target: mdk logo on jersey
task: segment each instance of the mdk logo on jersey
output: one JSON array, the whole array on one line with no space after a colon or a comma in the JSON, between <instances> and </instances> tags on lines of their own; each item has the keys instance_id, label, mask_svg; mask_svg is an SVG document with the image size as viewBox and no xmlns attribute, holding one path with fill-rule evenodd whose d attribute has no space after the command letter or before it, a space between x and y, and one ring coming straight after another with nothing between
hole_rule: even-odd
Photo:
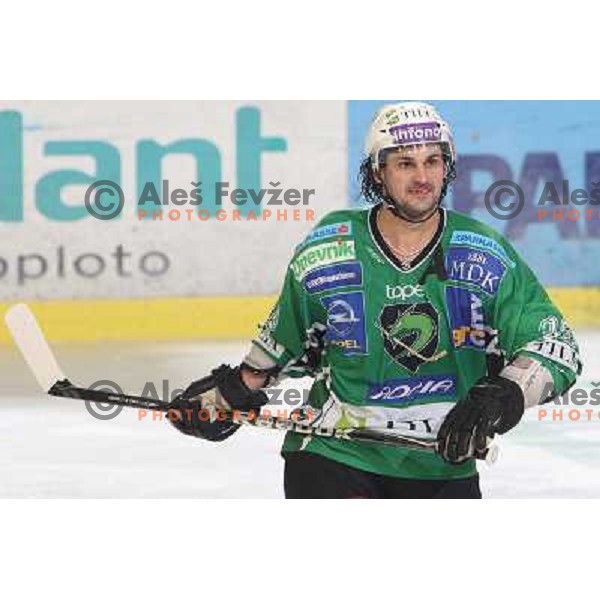
<instances>
[{"instance_id":1,"label":"mdk logo on jersey","mask_svg":"<svg viewBox=\"0 0 600 600\"><path fill-rule=\"evenodd\" d=\"M427 303L420 303L416 304L402 304L385 306L380 314L379 321L384 340L384 347L388 354L400 365L412 372L416 372L423 363L433 358L438 346L439 338L439 317L433 306Z\"/></svg>"}]
</instances>

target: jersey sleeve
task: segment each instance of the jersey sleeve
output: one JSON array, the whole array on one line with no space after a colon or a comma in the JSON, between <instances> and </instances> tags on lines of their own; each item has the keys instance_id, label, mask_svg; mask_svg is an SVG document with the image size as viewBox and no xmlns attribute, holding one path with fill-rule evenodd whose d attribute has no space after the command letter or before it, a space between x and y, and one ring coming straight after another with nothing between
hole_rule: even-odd
<instances>
[{"instance_id":1,"label":"jersey sleeve","mask_svg":"<svg viewBox=\"0 0 600 600\"><path fill-rule=\"evenodd\" d=\"M287 271L282 290L266 322L259 327L259 334L252 342L273 360L277 366L285 370L287 376L298 377L312 374L315 356L307 356L318 350L316 342L320 340L319 332L324 333L325 328L323 315L318 315L311 304L309 296L304 290L301 282L297 280L292 267L293 260Z\"/></svg>"},{"instance_id":2,"label":"jersey sleeve","mask_svg":"<svg viewBox=\"0 0 600 600\"><path fill-rule=\"evenodd\" d=\"M507 270L496 295L493 312L500 345L510 361L518 355L525 355L540 361L552 374L555 394L561 394L574 383L582 368L578 345L572 332L558 308L556 307L535 275L514 250L510 248L515 264Z\"/></svg>"}]
</instances>

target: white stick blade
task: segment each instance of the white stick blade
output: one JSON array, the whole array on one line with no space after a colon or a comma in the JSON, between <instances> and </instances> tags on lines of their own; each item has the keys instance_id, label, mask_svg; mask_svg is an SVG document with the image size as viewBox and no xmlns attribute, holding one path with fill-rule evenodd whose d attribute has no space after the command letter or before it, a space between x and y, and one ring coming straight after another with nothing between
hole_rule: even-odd
<instances>
[{"instance_id":1,"label":"white stick blade","mask_svg":"<svg viewBox=\"0 0 600 600\"><path fill-rule=\"evenodd\" d=\"M42 388L46 393L56 382L66 378L59 366L52 351L49 346L36 318L26 304L17 304L9 308L5 315L5 321L8 329L15 343L20 350L27 364Z\"/></svg>"}]
</instances>

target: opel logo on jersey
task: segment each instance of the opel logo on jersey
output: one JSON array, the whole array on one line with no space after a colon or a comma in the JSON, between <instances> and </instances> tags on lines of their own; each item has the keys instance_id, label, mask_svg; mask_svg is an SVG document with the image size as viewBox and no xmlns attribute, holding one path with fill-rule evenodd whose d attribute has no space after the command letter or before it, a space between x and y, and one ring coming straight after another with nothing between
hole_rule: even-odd
<instances>
[{"instance_id":1,"label":"opel logo on jersey","mask_svg":"<svg viewBox=\"0 0 600 600\"><path fill-rule=\"evenodd\" d=\"M349 303L344 300L338 299L331 303L327 312L328 326L332 328L339 336L348 334L352 329L355 323L359 323L359 319L356 316L353 308Z\"/></svg>"},{"instance_id":2,"label":"opel logo on jersey","mask_svg":"<svg viewBox=\"0 0 600 600\"><path fill-rule=\"evenodd\" d=\"M425 291L424 286L419 284L413 285L397 285L395 286L387 284L386 287L386 297L391 300L409 300L414 297L421 299L425 299Z\"/></svg>"},{"instance_id":3,"label":"opel logo on jersey","mask_svg":"<svg viewBox=\"0 0 600 600\"><path fill-rule=\"evenodd\" d=\"M325 309L327 316L327 329L325 337L326 343L340 350L344 355L348 356L367 353L367 340L365 310L365 300L363 291L355 291L353 292L345 292L323 297L320 300Z\"/></svg>"}]
</instances>

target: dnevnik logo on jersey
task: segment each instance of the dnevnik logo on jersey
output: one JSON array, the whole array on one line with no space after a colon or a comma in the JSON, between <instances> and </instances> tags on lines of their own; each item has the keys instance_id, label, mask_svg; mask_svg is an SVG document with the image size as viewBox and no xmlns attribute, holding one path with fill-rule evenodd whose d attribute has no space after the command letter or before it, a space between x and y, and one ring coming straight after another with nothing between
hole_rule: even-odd
<instances>
[{"instance_id":1,"label":"dnevnik logo on jersey","mask_svg":"<svg viewBox=\"0 0 600 600\"><path fill-rule=\"evenodd\" d=\"M355 245L353 240L341 240L320 244L302 251L291 263L291 268L297 280L302 281L306 274L322 266L326 266L355 259L356 257Z\"/></svg>"}]
</instances>

